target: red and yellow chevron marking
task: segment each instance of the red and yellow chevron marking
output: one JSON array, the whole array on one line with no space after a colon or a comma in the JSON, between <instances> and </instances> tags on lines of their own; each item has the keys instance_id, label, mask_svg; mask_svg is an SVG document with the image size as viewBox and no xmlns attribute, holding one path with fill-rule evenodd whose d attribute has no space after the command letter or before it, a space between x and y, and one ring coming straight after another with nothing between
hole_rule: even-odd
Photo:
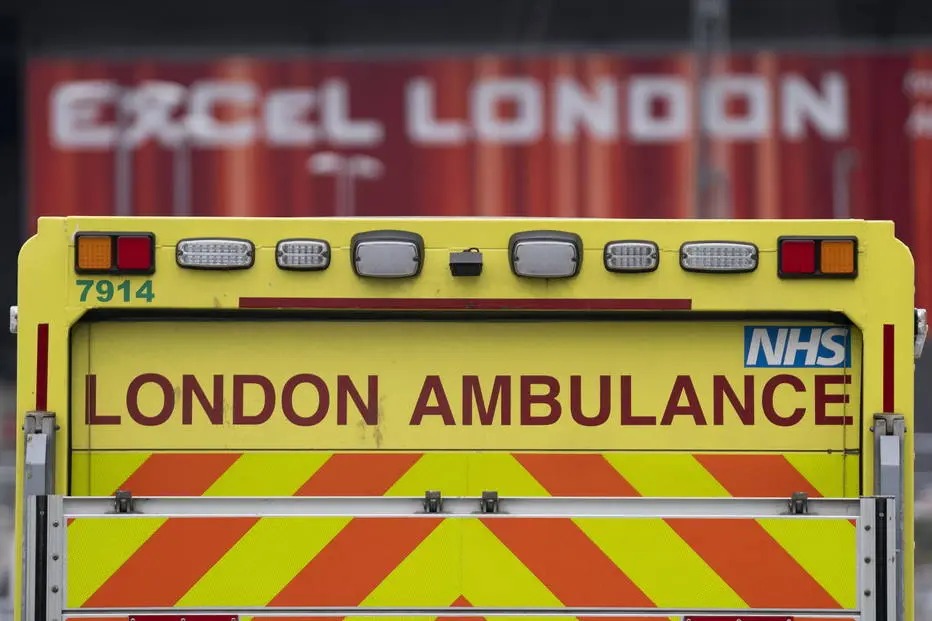
<instances>
[{"instance_id":1,"label":"red and yellow chevron marking","mask_svg":"<svg viewBox=\"0 0 932 621\"><path fill-rule=\"evenodd\" d=\"M833 610L855 607L856 531L847 519L731 519L461 517L447 518L422 515L396 518L372 517L161 518L79 517L68 526L67 605L73 608L194 607L446 607L462 598L479 607L536 607L793 608Z\"/></svg>"},{"instance_id":2,"label":"red and yellow chevron marking","mask_svg":"<svg viewBox=\"0 0 932 621\"><path fill-rule=\"evenodd\" d=\"M506 496L575 496L785 497L802 490L814 497L856 497L858 493L857 456L816 453L757 454L671 453L441 453L217 452L193 453L99 452L74 452L71 482L73 495L111 495L118 489L128 489L138 496L243 496L422 495L426 489L438 489L447 495L478 495L491 488Z\"/></svg>"},{"instance_id":3,"label":"red and yellow chevron marking","mask_svg":"<svg viewBox=\"0 0 932 621\"><path fill-rule=\"evenodd\" d=\"M628 519L484 518L134 518L81 518L68 523L69 570L67 597L69 607L210 606L449 606L454 602L485 606L622 606L688 608L800 608L835 610L855 606L855 527L847 520ZM76 454L72 481L74 494L101 495L128 488L136 495L250 496L421 495L429 488L451 495L475 495L492 488L507 496L601 496L782 497L801 490L813 496L856 495L856 478L842 455L813 454L510 453L375 453L260 452L246 453L99 453Z\"/></svg>"}]
</instances>

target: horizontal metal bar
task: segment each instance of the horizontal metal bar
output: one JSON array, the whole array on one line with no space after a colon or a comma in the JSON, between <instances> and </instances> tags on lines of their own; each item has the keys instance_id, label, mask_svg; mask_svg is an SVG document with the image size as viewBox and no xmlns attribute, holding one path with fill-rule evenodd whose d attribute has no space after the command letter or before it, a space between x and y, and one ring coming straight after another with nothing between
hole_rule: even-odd
<instances>
[{"instance_id":1,"label":"horizontal metal bar","mask_svg":"<svg viewBox=\"0 0 932 621\"><path fill-rule=\"evenodd\" d=\"M735 616L744 619L759 616L777 616L833 619L838 618L858 618L858 610L848 609L831 610L817 609L724 609L674 608L609 608L605 607L545 608L481 608L459 607L435 608L389 608L275 607L243 608L229 607L207 608L149 608L141 607L129 609L103 608L65 609L63 616L67 618L92 617L124 617L132 615L224 615L275 617L344 617L375 616L395 617L400 616L419 616L430 617L447 616L466 617L517 616L594 617L655 617L659 618L680 617L684 615L705 616Z\"/></svg>"},{"instance_id":2,"label":"horizontal metal bar","mask_svg":"<svg viewBox=\"0 0 932 621\"><path fill-rule=\"evenodd\" d=\"M479 515L492 518L523 517L699 517L732 518L785 517L797 520L835 518L856 519L860 517L859 499L809 499L808 514L790 514L788 498L549 498L506 497L499 500L499 514L480 514L480 498L449 497L443 499L441 513L429 513L425 511L423 498L413 497L142 497L133 499L133 513L116 513L113 499L109 497L64 497L65 517L106 516L129 518L136 516L251 517L294 516L393 517L473 517Z\"/></svg>"}]
</instances>

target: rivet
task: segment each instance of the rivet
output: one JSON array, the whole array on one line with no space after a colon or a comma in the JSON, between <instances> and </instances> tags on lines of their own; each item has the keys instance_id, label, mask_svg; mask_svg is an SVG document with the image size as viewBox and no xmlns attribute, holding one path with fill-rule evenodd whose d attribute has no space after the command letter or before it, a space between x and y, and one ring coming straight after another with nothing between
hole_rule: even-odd
<instances>
[{"instance_id":1,"label":"rivet","mask_svg":"<svg viewBox=\"0 0 932 621\"><path fill-rule=\"evenodd\" d=\"M865 557L864 562L869 564L871 562L871 558L869 557Z\"/></svg>"},{"instance_id":2,"label":"rivet","mask_svg":"<svg viewBox=\"0 0 932 621\"><path fill-rule=\"evenodd\" d=\"M54 521L53 523L53 527L57 527L59 526L59 522L58 521Z\"/></svg>"},{"instance_id":3,"label":"rivet","mask_svg":"<svg viewBox=\"0 0 932 621\"><path fill-rule=\"evenodd\" d=\"M872 590L868 589L864 591L864 595L866 596L870 596L871 595L871 591Z\"/></svg>"},{"instance_id":4,"label":"rivet","mask_svg":"<svg viewBox=\"0 0 932 621\"><path fill-rule=\"evenodd\" d=\"M52 585L51 590L53 593L57 593L59 590L58 586L53 586Z\"/></svg>"}]
</instances>

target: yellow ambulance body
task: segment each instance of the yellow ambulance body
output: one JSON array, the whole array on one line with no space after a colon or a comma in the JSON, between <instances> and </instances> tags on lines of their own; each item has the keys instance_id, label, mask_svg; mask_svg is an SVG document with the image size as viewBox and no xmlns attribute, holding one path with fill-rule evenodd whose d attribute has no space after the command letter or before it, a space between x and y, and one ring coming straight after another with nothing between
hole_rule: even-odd
<instances>
[{"instance_id":1,"label":"yellow ambulance body","mask_svg":"<svg viewBox=\"0 0 932 621\"><path fill-rule=\"evenodd\" d=\"M423 619L468 617L737 619L746 616L913 621L913 370L925 336L925 312L914 308L913 260L888 221L658 221L479 219L262 219L45 217L20 254L18 303L13 316L18 342L18 423L25 429L17 448L17 618L51 620L90 618L397 618Z\"/></svg>"}]
</instances>

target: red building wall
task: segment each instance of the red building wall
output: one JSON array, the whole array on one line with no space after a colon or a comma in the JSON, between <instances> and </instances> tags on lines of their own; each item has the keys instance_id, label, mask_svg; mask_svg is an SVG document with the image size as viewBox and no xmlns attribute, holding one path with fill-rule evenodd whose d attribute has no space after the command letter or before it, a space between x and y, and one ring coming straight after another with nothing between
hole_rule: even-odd
<instances>
[{"instance_id":1,"label":"red building wall","mask_svg":"<svg viewBox=\"0 0 932 621\"><path fill-rule=\"evenodd\" d=\"M836 215L897 221L897 235L912 247L917 262L920 303L932 304L932 91L932 49L881 54L736 54L713 63L705 116L695 116L694 63L687 54L649 57L608 54L513 56L488 55L372 60L222 58L205 61L36 59L28 64L28 221L45 214L230 215L505 215L669 218L697 216L694 198L697 120L710 130L708 155L718 173L708 191L713 215L747 218L830 218ZM336 176L309 171L309 158L323 152L369 160L358 165L373 178L356 178L351 201L342 201ZM846 174L843 161L855 157Z\"/></svg>"}]
</instances>

